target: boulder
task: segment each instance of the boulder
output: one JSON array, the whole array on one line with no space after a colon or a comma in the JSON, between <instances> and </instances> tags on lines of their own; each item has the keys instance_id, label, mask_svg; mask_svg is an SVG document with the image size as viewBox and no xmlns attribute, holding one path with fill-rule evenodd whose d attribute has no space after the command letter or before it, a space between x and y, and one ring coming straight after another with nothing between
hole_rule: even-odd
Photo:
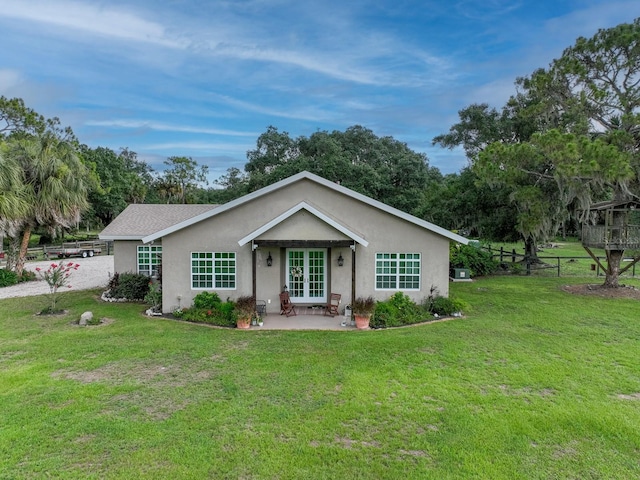
<instances>
[{"instance_id":1,"label":"boulder","mask_svg":"<svg viewBox=\"0 0 640 480\"><path fill-rule=\"evenodd\" d=\"M93 318L93 313L90 311L85 311L81 316L79 321L79 325L81 326L85 326L92 322Z\"/></svg>"}]
</instances>

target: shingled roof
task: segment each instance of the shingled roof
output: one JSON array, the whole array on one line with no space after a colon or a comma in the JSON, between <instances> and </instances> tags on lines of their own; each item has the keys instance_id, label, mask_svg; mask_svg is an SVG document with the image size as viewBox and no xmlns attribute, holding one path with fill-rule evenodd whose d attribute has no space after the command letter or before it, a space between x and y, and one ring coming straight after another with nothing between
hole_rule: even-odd
<instances>
[{"instance_id":1,"label":"shingled roof","mask_svg":"<svg viewBox=\"0 0 640 480\"><path fill-rule=\"evenodd\" d=\"M218 205L206 204L172 205L164 204L131 204L121 213L100 233L99 238L103 240L140 240L144 237L195 217L218 207Z\"/></svg>"}]
</instances>

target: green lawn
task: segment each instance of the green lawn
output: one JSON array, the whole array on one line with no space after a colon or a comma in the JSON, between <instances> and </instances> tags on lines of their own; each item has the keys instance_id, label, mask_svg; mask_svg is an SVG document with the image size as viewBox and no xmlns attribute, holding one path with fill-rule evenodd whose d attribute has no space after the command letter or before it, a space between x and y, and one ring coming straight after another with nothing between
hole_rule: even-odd
<instances>
[{"instance_id":1,"label":"green lawn","mask_svg":"<svg viewBox=\"0 0 640 480\"><path fill-rule=\"evenodd\" d=\"M433 478L562 479L640 478L640 302L574 296L559 290L568 279L521 277L498 277L452 285L452 294L471 306L464 319L385 331L351 332L240 331L212 328L141 316L142 305L100 304L94 292L70 292L64 301L70 309L68 316L51 318L33 316L43 302L38 298L0 301L0 479L42 478L387 479ZM71 324L85 309L113 321L105 326L80 328Z\"/></svg>"}]
</instances>

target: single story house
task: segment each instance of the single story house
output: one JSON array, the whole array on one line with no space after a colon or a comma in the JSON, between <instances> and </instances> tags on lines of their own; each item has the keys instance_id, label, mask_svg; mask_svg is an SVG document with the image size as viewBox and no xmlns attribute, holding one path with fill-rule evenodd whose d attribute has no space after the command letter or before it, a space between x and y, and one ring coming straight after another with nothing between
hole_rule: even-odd
<instances>
[{"instance_id":1,"label":"single story house","mask_svg":"<svg viewBox=\"0 0 640 480\"><path fill-rule=\"evenodd\" d=\"M153 276L161 261L163 312L168 313L179 307L189 307L195 295L203 291L216 292L223 300L251 294L267 303L267 313L280 313L279 295L285 288L296 305L324 305L332 292L342 295L341 314L354 297L370 296L383 301L399 290L419 302L435 287L440 295L447 296L449 289L449 242L468 244L468 239L308 172L302 172L222 205L130 205L99 234L101 239L114 241L115 272L138 272Z\"/></svg>"}]
</instances>

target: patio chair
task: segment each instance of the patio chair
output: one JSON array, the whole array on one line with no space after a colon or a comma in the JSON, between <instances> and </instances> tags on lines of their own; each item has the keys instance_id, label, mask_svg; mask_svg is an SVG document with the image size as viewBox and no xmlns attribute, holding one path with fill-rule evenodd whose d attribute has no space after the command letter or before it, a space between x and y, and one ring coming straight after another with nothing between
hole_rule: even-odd
<instances>
[{"instance_id":1,"label":"patio chair","mask_svg":"<svg viewBox=\"0 0 640 480\"><path fill-rule=\"evenodd\" d=\"M283 292L279 294L281 307L280 315L284 315L288 317L297 315L295 309L295 305L291 302L290 297L288 292Z\"/></svg>"},{"instance_id":2,"label":"patio chair","mask_svg":"<svg viewBox=\"0 0 640 480\"><path fill-rule=\"evenodd\" d=\"M331 293L328 301L325 307L324 316L334 316L339 315L338 309L341 299L341 294Z\"/></svg>"}]
</instances>

